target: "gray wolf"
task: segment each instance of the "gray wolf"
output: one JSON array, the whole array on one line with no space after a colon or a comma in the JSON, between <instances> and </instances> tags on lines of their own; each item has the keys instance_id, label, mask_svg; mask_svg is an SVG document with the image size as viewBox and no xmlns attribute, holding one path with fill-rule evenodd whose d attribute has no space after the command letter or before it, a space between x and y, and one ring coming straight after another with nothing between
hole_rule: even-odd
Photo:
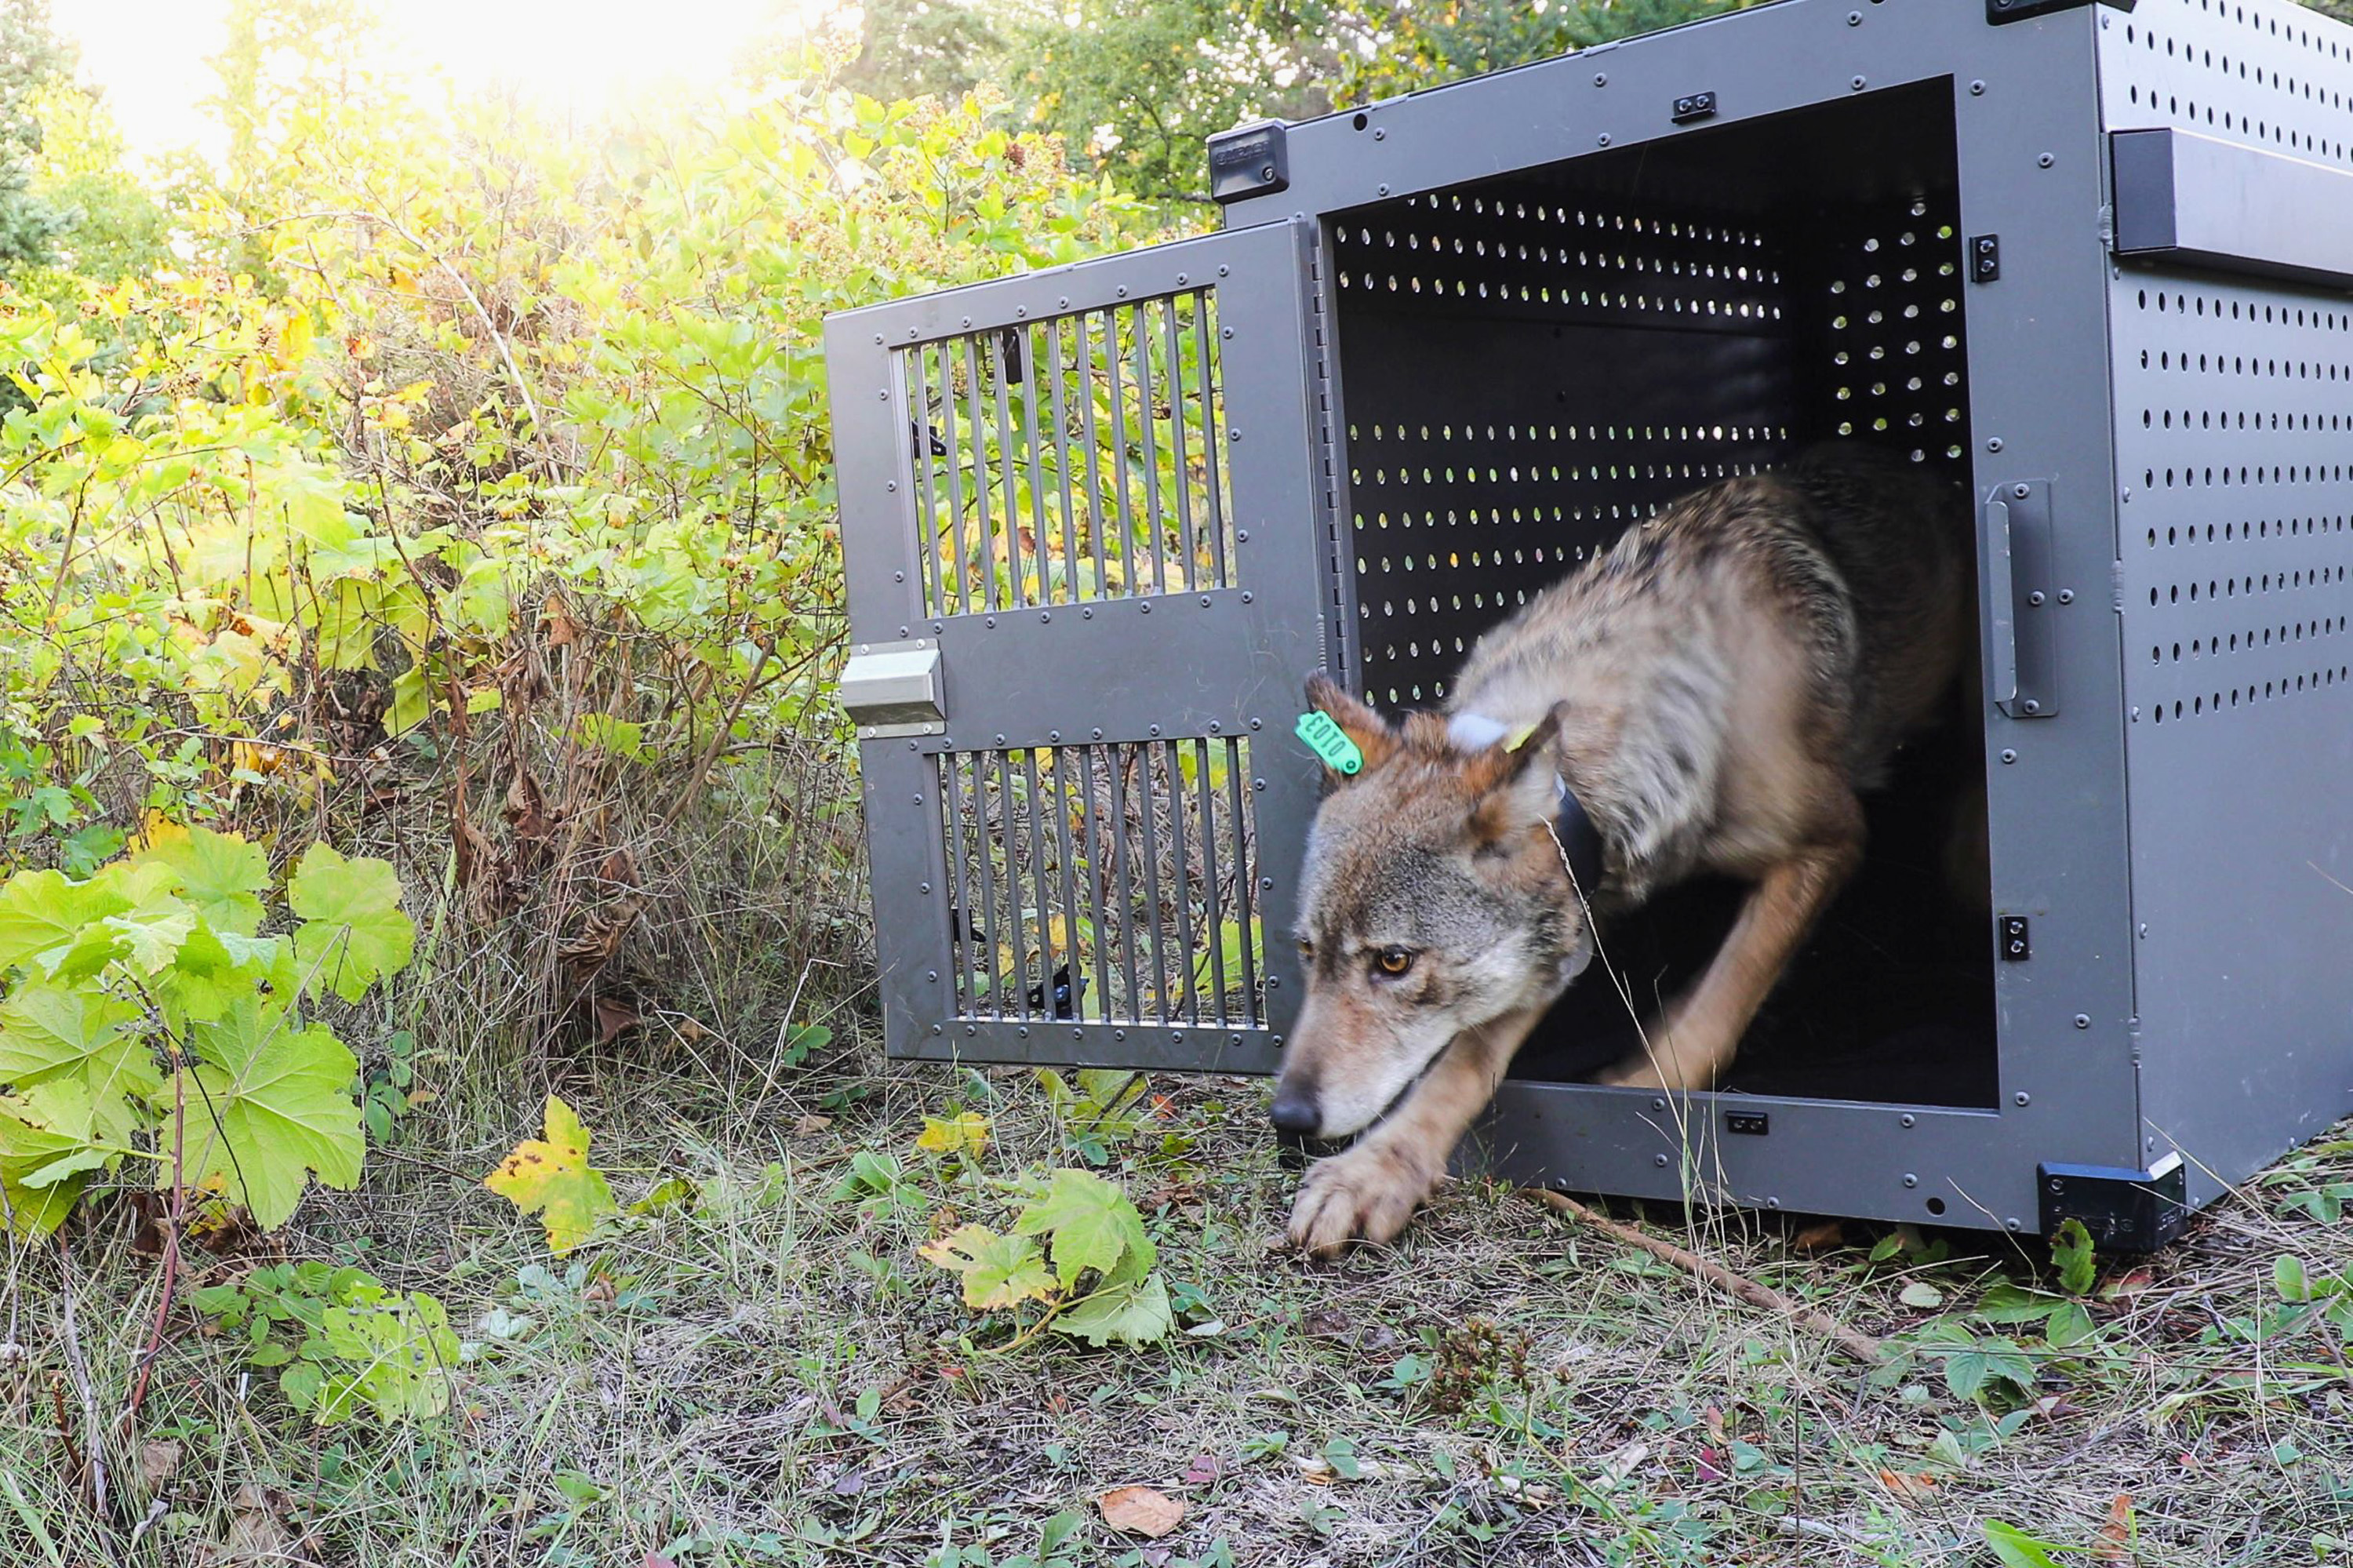
<instances>
[{"instance_id":1,"label":"gray wolf","mask_svg":"<svg viewBox=\"0 0 2353 1568\"><path fill-rule=\"evenodd\" d=\"M1694 874L1726 874L1750 885L1734 927L1699 980L1645 1030L1645 1051L1601 1074L1602 1084L1681 1090L1709 1087L1819 915L1859 863L1864 848L1862 804L1901 740L1932 720L1975 647L1971 512L1964 489L1878 449L1839 443L1808 451L1785 468L1711 484L1640 524L1482 638L1459 672L1443 710L1385 718L1320 673L1308 680L1309 705L1335 721L1363 755L1354 776L1332 770L1305 847L1298 934L1307 992L1278 1078L1271 1118L1286 1135L1324 1140L1364 1135L1307 1172L1289 1226L1292 1242L1318 1255L1396 1235L1429 1192L1530 1030L1595 956L1597 923Z\"/></svg>"}]
</instances>

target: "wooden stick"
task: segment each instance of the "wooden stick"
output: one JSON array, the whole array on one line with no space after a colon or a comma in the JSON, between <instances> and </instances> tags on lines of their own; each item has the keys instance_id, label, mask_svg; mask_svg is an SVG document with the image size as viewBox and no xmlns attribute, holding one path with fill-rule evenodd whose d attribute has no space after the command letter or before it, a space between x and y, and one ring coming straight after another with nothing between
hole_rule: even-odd
<instances>
[{"instance_id":1,"label":"wooden stick","mask_svg":"<svg viewBox=\"0 0 2353 1568\"><path fill-rule=\"evenodd\" d=\"M1877 1367L1888 1352L1881 1340L1840 1323L1820 1310L1805 1307L1784 1295L1682 1247L1611 1219L1557 1192L1531 1188L1525 1192L1560 1213L1577 1218L1614 1238L1684 1270L1757 1308L1790 1318L1808 1330L1830 1340L1862 1363Z\"/></svg>"}]
</instances>

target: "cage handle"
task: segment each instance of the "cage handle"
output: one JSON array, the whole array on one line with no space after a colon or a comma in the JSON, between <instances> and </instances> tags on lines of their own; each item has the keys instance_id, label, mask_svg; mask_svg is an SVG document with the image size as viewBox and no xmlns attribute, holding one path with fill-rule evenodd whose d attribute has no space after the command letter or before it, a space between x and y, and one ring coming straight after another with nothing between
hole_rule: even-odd
<instances>
[{"instance_id":1,"label":"cage handle","mask_svg":"<svg viewBox=\"0 0 2353 1568\"><path fill-rule=\"evenodd\" d=\"M1988 595L1992 616L1990 641L1993 665L1990 698L2006 709L2017 697L2019 685L2016 628L2017 610L2014 591L2009 505L2003 500L1991 500L1985 510L1988 570Z\"/></svg>"}]
</instances>

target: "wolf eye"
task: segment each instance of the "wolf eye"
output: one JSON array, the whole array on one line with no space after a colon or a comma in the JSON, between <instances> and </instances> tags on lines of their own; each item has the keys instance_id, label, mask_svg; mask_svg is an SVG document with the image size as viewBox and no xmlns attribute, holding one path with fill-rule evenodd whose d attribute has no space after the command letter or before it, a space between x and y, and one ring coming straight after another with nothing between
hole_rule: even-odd
<instances>
[{"instance_id":1,"label":"wolf eye","mask_svg":"<svg viewBox=\"0 0 2353 1568\"><path fill-rule=\"evenodd\" d=\"M1378 950L1375 956L1375 964L1380 973L1392 978L1402 977L1411 969L1417 956L1413 950L1392 945Z\"/></svg>"}]
</instances>

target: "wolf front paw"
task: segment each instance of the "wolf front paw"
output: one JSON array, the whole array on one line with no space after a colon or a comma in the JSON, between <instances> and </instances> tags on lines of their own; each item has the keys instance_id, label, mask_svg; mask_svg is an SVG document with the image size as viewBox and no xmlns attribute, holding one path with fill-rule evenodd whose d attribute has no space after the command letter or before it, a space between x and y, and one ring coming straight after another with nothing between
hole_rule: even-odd
<instances>
[{"instance_id":1,"label":"wolf front paw","mask_svg":"<svg viewBox=\"0 0 2353 1568\"><path fill-rule=\"evenodd\" d=\"M1309 1170L1294 1204L1287 1236L1293 1246L1319 1258L1336 1255L1355 1239L1384 1244L1395 1238L1434 1189L1440 1173L1386 1151L1358 1149L1324 1160Z\"/></svg>"}]
</instances>

